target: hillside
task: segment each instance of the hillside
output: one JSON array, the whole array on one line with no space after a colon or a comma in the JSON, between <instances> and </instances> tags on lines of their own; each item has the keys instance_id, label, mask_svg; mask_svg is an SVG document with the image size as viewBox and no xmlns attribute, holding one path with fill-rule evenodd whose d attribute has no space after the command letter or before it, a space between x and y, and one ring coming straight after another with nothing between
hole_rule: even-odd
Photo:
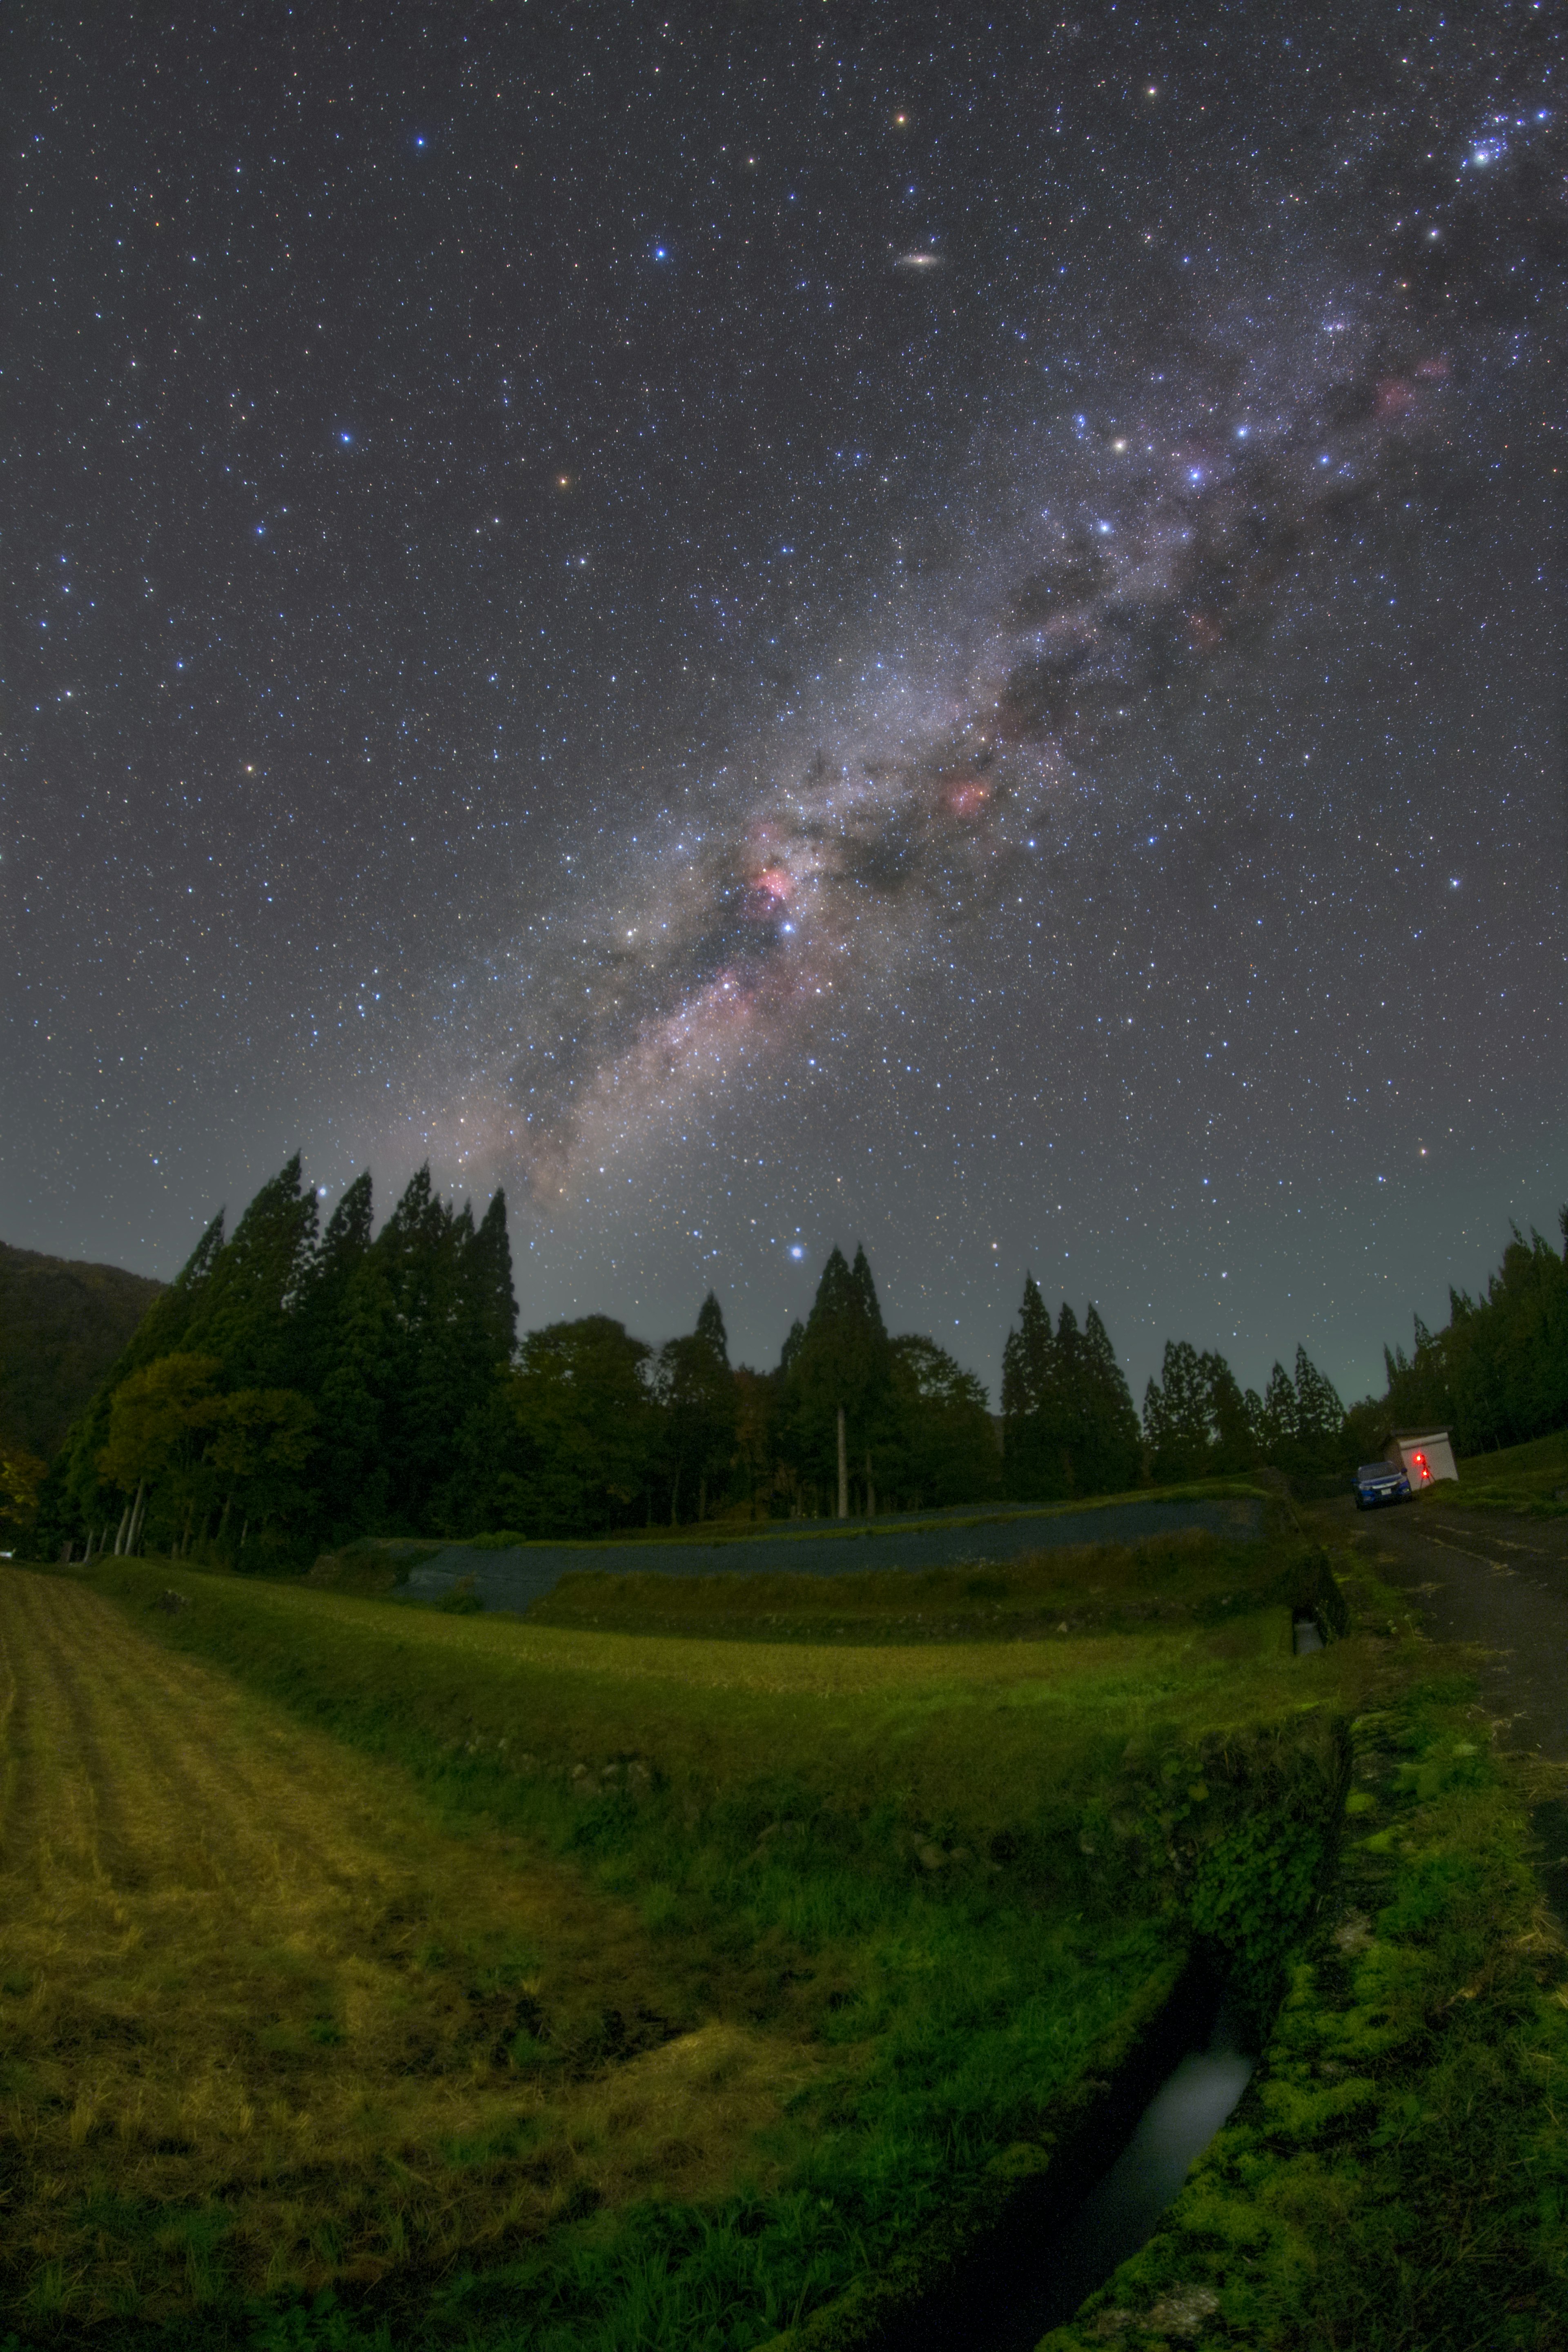
<instances>
[{"instance_id":1,"label":"hillside","mask_svg":"<svg viewBox=\"0 0 1568 2352\"><path fill-rule=\"evenodd\" d=\"M0 1243L0 1434L47 1458L58 1448L73 1420L85 1405L164 1285L115 1266L53 1257Z\"/></svg>"}]
</instances>

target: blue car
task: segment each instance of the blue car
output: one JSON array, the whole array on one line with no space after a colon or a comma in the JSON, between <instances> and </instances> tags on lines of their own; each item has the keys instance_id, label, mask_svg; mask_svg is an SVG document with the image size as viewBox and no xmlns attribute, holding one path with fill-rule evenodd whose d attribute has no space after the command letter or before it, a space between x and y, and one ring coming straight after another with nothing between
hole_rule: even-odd
<instances>
[{"instance_id":1,"label":"blue car","mask_svg":"<svg viewBox=\"0 0 1568 2352\"><path fill-rule=\"evenodd\" d=\"M1403 1467L1386 1461L1362 1465L1356 1473L1354 1486L1356 1507L1363 1510L1407 1499L1411 1492L1407 1475Z\"/></svg>"}]
</instances>

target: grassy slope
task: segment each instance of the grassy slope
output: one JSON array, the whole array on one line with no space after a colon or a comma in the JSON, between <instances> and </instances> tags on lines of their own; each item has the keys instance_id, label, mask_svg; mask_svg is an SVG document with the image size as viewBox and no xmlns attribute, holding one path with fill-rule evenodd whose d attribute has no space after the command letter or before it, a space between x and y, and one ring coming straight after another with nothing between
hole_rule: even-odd
<instances>
[{"instance_id":1,"label":"grassy slope","mask_svg":"<svg viewBox=\"0 0 1568 2352\"><path fill-rule=\"evenodd\" d=\"M913 2257L997 2195L997 2174L1039 2167L1104 2065L1168 1987L1196 1924L1248 1950L1248 1922L1310 1901L1325 1800L1340 1767L1331 1716L1357 1705L1366 1668L1353 1643L1294 1663L1276 1557L1191 1537L1137 1556L1093 1552L1082 1601L1162 1602L1138 1630L998 1640L994 1589L966 1592L968 1638L889 1646L605 1632L445 1616L341 1596L177 1572L184 1608L150 1609L172 1571L121 1562L91 1574L184 1674L225 1664L250 1691L256 1738L278 1739L276 1703L392 1765L383 1851L414 1842L429 1917L453 1922L398 1964L403 1998L481 2024L420 2029L424 2085L401 2089L407 2050L349 1990L393 1960L309 1920L341 1917L320 1888L302 1904L300 2001L279 2010L282 2036L335 2029L319 2106L332 2161L292 2156L280 2122L262 2196L228 2144L186 2124L188 2178L169 2195L164 2238L202 2235L210 2311L236 2287L336 2286L388 2310L397 2338L560 2346L754 2344ZM63 2077L50 2087L65 2240L16 2250L37 2315L118 2290L190 2312L195 2295L152 2261L141 2285L113 2221L135 2141L108 2112L70 2140L85 2083ZM289 1749L367 1839L370 1767L320 1744ZM668 2052L694 2053L683 2171L645 2085ZM543 1923L523 1934L477 1898L484 1868L525 1868ZM189 2007L187 1974L152 2033L151 2080ZM244 2011L240 1959L189 2014ZM229 2044L228 2071L258 2066L252 2111L284 2098L258 2053ZM220 1773L275 1811L243 1739ZM591 1932L553 1927L602 1906L615 1926L595 1976ZM438 1819L482 1860L440 1878ZM277 1931L231 1926L212 1951L271 1949ZM243 1845L250 1796L206 1835ZM618 2101L642 2159L611 2161ZM1058 1553L1037 1564L1041 1591L1065 1582ZM383 2147L384 2178L342 2154ZM217 1857L232 1885L266 1881ZM499 1838L524 1859L497 1865Z\"/></svg>"},{"instance_id":2,"label":"grassy slope","mask_svg":"<svg viewBox=\"0 0 1568 2352\"><path fill-rule=\"evenodd\" d=\"M1418 1498L1424 1507L1436 1503L1507 1511L1531 1517L1552 1517L1568 1516L1568 1503L1559 1497L1568 1491L1568 1429L1518 1446L1464 1458L1456 1465L1459 1472L1458 1493L1450 1482L1440 1482Z\"/></svg>"}]
</instances>

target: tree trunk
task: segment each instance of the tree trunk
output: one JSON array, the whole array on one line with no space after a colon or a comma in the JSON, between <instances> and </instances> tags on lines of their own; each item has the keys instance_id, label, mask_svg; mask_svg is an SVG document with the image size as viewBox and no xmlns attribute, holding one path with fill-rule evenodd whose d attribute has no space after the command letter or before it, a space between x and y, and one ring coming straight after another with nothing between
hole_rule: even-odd
<instances>
[{"instance_id":1,"label":"tree trunk","mask_svg":"<svg viewBox=\"0 0 1568 2352\"><path fill-rule=\"evenodd\" d=\"M191 1528L194 1517L194 1502L188 1506L186 1517L179 1549L179 1557L184 1558L188 1557Z\"/></svg>"},{"instance_id":2,"label":"tree trunk","mask_svg":"<svg viewBox=\"0 0 1568 2352\"><path fill-rule=\"evenodd\" d=\"M868 1448L866 1456L866 1471L867 1518L874 1518L876 1515L876 1493L872 1476L871 1454Z\"/></svg>"},{"instance_id":3,"label":"tree trunk","mask_svg":"<svg viewBox=\"0 0 1568 2352\"><path fill-rule=\"evenodd\" d=\"M841 1521L848 1517L848 1493L846 1419L845 1408L840 1404L837 1415L837 1517Z\"/></svg>"},{"instance_id":4,"label":"tree trunk","mask_svg":"<svg viewBox=\"0 0 1568 2352\"><path fill-rule=\"evenodd\" d=\"M113 1556L117 1557L121 1556L126 1538L132 1507L128 1504L123 1510L115 1538L113 1549Z\"/></svg>"},{"instance_id":5,"label":"tree trunk","mask_svg":"<svg viewBox=\"0 0 1568 2352\"><path fill-rule=\"evenodd\" d=\"M679 1514L678 1507L680 1475L680 1466L678 1460L674 1472L671 1495L670 1523L672 1528L679 1525Z\"/></svg>"},{"instance_id":6,"label":"tree trunk","mask_svg":"<svg viewBox=\"0 0 1568 2352\"><path fill-rule=\"evenodd\" d=\"M145 1479L140 1483L132 1504L131 1526L127 1539L126 1549L128 1556L137 1556L142 1527L145 1513L146 1484Z\"/></svg>"}]
</instances>

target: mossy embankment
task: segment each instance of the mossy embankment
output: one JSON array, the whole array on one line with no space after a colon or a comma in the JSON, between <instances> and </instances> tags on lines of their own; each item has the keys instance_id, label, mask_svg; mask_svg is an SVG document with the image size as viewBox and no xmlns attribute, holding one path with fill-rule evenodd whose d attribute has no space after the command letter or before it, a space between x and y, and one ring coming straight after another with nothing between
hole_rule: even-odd
<instances>
[{"instance_id":1,"label":"mossy embankment","mask_svg":"<svg viewBox=\"0 0 1568 2352\"><path fill-rule=\"evenodd\" d=\"M1398 1604L1364 1569L1342 1571L1357 1622L1404 1637L1383 1675L1379 1700L1348 1726L1351 1773L1331 1895L1289 1969L1288 1990L1258 2073L1236 2116L1197 2165L1158 2232L1040 2352L1180 2342L1205 2351L1268 2345L1273 2352L1317 2352L1324 2347L1454 2352L1497 2347L1558 2352L1568 2341L1568 1948L1531 1867L1531 1804L1543 1771L1500 1753L1472 1679L1410 1633Z\"/></svg>"}]
</instances>

